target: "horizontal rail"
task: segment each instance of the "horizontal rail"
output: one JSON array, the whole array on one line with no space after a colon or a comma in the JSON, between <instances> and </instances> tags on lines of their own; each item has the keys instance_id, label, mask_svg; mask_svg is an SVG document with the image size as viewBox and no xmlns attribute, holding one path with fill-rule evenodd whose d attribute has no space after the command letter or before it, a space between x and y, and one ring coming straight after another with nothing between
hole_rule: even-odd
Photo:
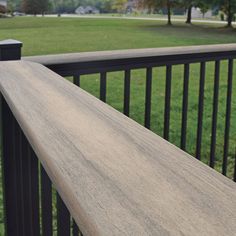
<instances>
[{"instance_id":1,"label":"horizontal rail","mask_svg":"<svg viewBox=\"0 0 236 236\"><path fill-rule=\"evenodd\" d=\"M25 135L77 224L79 225L84 235L173 235L236 235L236 187L235 183L205 165L176 147L89 94L65 80L43 66L35 63L23 62L0 62L0 90Z\"/></svg>"},{"instance_id":2,"label":"horizontal rail","mask_svg":"<svg viewBox=\"0 0 236 236\"><path fill-rule=\"evenodd\" d=\"M55 55L39 56L23 57L22 60L36 62L46 66L47 67L62 76L72 76L78 73L81 75L103 72L107 72L123 70L143 68L168 65L174 65L206 61L229 59L236 58L236 44L222 44L220 45L211 45L176 47L167 48L139 49L123 50L109 51L87 52Z\"/></svg>"}]
</instances>

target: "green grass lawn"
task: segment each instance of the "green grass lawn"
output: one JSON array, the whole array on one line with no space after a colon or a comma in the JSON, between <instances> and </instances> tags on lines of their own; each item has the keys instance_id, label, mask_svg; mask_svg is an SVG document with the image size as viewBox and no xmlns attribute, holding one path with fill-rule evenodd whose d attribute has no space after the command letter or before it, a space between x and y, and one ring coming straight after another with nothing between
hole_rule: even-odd
<instances>
[{"instance_id":1,"label":"green grass lawn","mask_svg":"<svg viewBox=\"0 0 236 236\"><path fill-rule=\"evenodd\" d=\"M236 30L228 30L218 25L202 25L186 26L185 24L177 23L172 27L166 27L165 22L133 20L111 19L86 19L64 18L19 17L10 19L1 19L0 24L0 39L13 38L20 40L24 43L23 54L28 55L48 54L53 53L105 50L139 48L174 46L181 46L201 44L229 43L236 42Z\"/></svg>"},{"instance_id":2,"label":"green grass lawn","mask_svg":"<svg viewBox=\"0 0 236 236\"><path fill-rule=\"evenodd\" d=\"M176 23L171 27L165 25L166 22L134 20L112 19L50 18L32 17L18 17L20 18L4 19L0 19L0 40L11 38L22 41L24 45L23 50L23 56L33 55L78 52L119 49L142 48L196 45L226 43L236 43L236 29L227 29L221 26L210 24L211 25L200 24L189 26L182 23ZM180 141L182 99L183 75L183 66L174 66L173 70L170 133L170 141L179 146ZM165 68L156 68L153 72L152 111L152 125L151 129L158 134L162 136L163 128L164 101L165 91ZM189 153L195 154L197 118L198 95L199 79L199 64L192 64L191 69L189 99L188 126L187 141L187 149ZM207 63L207 68L205 92L204 123L202 149L202 159L207 163L209 159L210 147L214 73L214 63ZM145 78L145 70L135 70L132 72L131 89L131 117L143 125L144 118ZM219 171L222 161L225 115L227 84L227 63L223 61L221 67L220 88L216 155L217 161L217 168ZM108 73L108 90L107 99L109 104L121 111L123 107L123 72ZM229 170L228 176L232 178L233 170L233 158L236 142L236 84L235 80L236 72L236 64L234 70L234 83L232 107L232 123L230 137ZM97 96L99 93L99 75L83 76L81 82L82 88Z\"/></svg>"}]
</instances>

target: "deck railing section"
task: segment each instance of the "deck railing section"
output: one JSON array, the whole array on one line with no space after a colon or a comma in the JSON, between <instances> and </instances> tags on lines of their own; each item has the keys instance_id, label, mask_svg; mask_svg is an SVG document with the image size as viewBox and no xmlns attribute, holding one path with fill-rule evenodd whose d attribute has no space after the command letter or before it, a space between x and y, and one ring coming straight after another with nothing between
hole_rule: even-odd
<instances>
[{"instance_id":1,"label":"deck railing section","mask_svg":"<svg viewBox=\"0 0 236 236\"><path fill-rule=\"evenodd\" d=\"M57 228L53 231L59 235L78 235L78 228L71 229L71 214L84 235L101 235L105 236L120 235L187 235L191 232L192 236L203 235L236 235L236 186L234 182L207 166L109 106L75 86L40 64L20 61L12 62L0 62L0 90L2 98L3 142L3 167L6 222L6 231L8 236L45 235L52 235L52 219L51 180L58 193L57 198ZM41 165L41 179L39 175L39 161Z\"/></svg>"},{"instance_id":2,"label":"deck railing section","mask_svg":"<svg viewBox=\"0 0 236 236\"><path fill-rule=\"evenodd\" d=\"M181 137L178 145L185 151L187 151L186 142L188 118L189 80L191 75L190 67L192 63L200 63L200 72L199 87L196 141L195 157L201 161L203 127L204 99L206 75L206 62L215 62L213 97L213 101L206 101L212 103L212 114L211 143L209 147L210 152L209 157L209 166L215 167L217 127L218 122L217 118L218 114L220 69L222 59L228 61L228 68L227 95L225 113L225 123L223 152L222 163L222 174L227 175L228 160L229 152L229 137L231 125L232 88L233 86L233 67L236 56L236 44L228 44L226 45L216 45L166 48L111 51L99 52L78 53L54 55L42 56L24 57L23 60L28 61L33 61L42 64L62 76L73 76L75 85L80 86L80 76L97 73L100 73L100 99L106 103L107 85L107 72L124 71L124 88L123 111L125 115L129 116L130 112L130 104L131 76L132 70L142 68L146 69L146 84L145 99L144 126L150 129L151 124L152 100L152 95L153 69L157 67L166 67L166 77L164 114L163 137L169 141L171 106L172 80L173 74L172 69L174 65L184 65L183 78L182 120L181 123ZM234 180L236 180L236 173L234 173Z\"/></svg>"},{"instance_id":3,"label":"deck railing section","mask_svg":"<svg viewBox=\"0 0 236 236\"><path fill-rule=\"evenodd\" d=\"M55 196L53 189L52 183L47 173L39 161L12 112L3 96L1 96L1 114L2 120L1 125L2 129L2 172L3 184L2 182L3 191L5 231L5 235L24 236L38 236L36 235L50 236L55 234L63 236L65 235L82 236L82 233L75 222L71 217L69 212L66 207L59 194L56 192L56 209L53 209L53 200ZM21 56L21 51L22 43L15 40L5 40L0 43L0 61L20 60ZM53 219L53 215L56 215L56 219Z\"/></svg>"}]
</instances>

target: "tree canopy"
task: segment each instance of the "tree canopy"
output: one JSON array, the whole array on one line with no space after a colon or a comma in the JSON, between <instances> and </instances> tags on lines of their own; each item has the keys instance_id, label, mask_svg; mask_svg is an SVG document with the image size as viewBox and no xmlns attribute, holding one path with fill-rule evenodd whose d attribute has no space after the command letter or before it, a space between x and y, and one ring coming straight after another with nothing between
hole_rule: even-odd
<instances>
[{"instance_id":1,"label":"tree canopy","mask_svg":"<svg viewBox=\"0 0 236 236\"><path fill-rule=\"evenodd\" d=\"M180 0L138 0L139 2L139 6L144 7L146 7L150 9L157 9L166 8L167 10L168 20L168 24L171 25L171 16L172 8L176 6L180 3Z\"/></svg>"},{"instance_id":2,"label":"tree canopy","mask_svg":"<svg viewBox=\"0 0 236 236\"><path fill-rule=\"evenodd\" d=\"M203 15L210 9L214 9L212 8L217 7L227 16L227 21L228 21L227 25L228 27L232 27L232 22L234 18L234 16L236 12L236 0L138 0L141 7L145 7L151 9L159 8L163 8L163 7L167 9L168 17L168 24L171 24L171 16L172 8L175 7L179 7L177 6L184 7L187 11L187 18L186 23L191 23L192 15L191 17L192 9L193 7L197 7L200 8Z\"/></svg>"},{"instance_id":3,"label":"tree canopy","mask_svg":"<svg viewBox=\"0 0 236 236\"><path fill-rule=\"evenodd\" d=\"M22 3L22 7L24 12L30 14L35 14L33 15L40 14L45 14L43 13L47 12L49 4L49 0L23 0Z\"/></svg>"},{"instance_id":4,"label":"tree canopy","mask_svg":"<svg viewBox=\"0 0 236 236\"><path fill-rule=\"evenodd\" d=\"M214 5L215 4L218 4L220 8L225 14L227 17L227 25L228 27L232 27L232 23L234 16L236 12L236 0L213 0Z\"/></svg>"},{"instance_id":5,"label":"tree canopy","mask_svg":"<svg viewBox=\"0 0 236 236\"><path fill-rule=\"evenodd\" d=\"M53 12L61 13L65 12L70 13L74 13L75 9L80 6L90 6L95 7L101 11L99 12L103 12L106 13L112 11L112 5L114 0L50 0L51 10Z\"/></svg>"},{"instance_id":6,"label":"tree canopy","mask_svg":"<svg viewBox=\"0 0 236 236\"><path fill-rule=\"evenodd\" d=\"M33 14L43 14L47 12L54 13L61 13L65 12L70 13L74 13L76 8L80 6L89 6L97 8L100 12L104 13L113 12L125 12L127 4L128 3L133 1L137 2L139 7L143 9L147 9L151 12L157 12L164 9L168 16L168 24L171 24L171 16L174 8L179 8L183 9L187 12L187 16L186 23L190 24L192 19L192 15L191 15L193 7L200 8L203 15L210 9L216 8L222 11L226 15L227 19L227 26L230 27L232 26L232 22L236 13L236 0L8 0L8 8L10 12L15 11L13 10L19 11L20 9L26 13Z\"/></svg>"}]
</instances>

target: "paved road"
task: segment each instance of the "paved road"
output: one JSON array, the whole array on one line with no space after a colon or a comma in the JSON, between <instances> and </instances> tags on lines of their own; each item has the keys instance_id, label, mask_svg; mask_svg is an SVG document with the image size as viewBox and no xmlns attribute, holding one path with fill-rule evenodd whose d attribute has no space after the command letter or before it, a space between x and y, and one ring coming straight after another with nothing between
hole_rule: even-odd
<instances>
[{"instance_id":1,"label":"paved road","mask_svg":"<svg viewBox=\"0 0 236 236\"><path fill-rule=\"evenodd\" d=\"M157 21L167 21L167 18L145 17L139 17L121 16L110 16L100 15L102 16L94 15L85 15L67 14L62 14L61 17L69 17L84 18L88 18L107 19L123 19L134 20L138 20ZM210 20L200 19L193 19L192 22L195 23L200 23L219 24L227 24L227 22L225 21ZM185 19L172 18L172 21L175 22L184 22L187 20ZM45 15L48 17L57 17L57 15ZM236 25L236 22L233 22L234 25Z\"/></svg>"}]
</instances>

